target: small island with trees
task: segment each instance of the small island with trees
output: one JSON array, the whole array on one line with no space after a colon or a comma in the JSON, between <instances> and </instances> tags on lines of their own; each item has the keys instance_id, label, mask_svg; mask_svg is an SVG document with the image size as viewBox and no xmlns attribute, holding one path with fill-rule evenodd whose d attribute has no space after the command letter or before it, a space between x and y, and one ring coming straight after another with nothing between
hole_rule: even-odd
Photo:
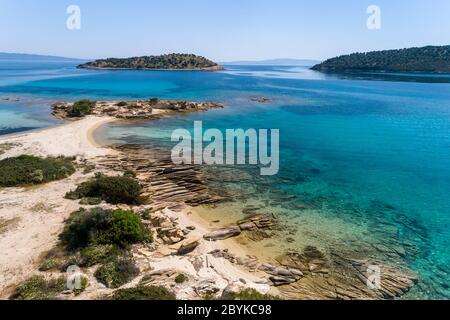
<instances>
[{"instance_id":1,"label":"small island with trees","mask_svg":"<svg viewBox=\"0 0 450 320\"><path fill-rule=\"evenodd\" d=\"M79 65L78 68L87 69L98 69L121 70L189 70L214 71L223 70L224 68L216 63L203 57L192 54L164 54L166 55L152 56L148 56L125 58L112 58L96 60L94 61Z\"/></svg>"},{"instance_id":2,"label":"small island with trees","mask_svg":"<svg viewBox=\"0 0 450 320\"><path fill-rule=\"evenodd\" d=\"M365 53L354 53L349 55L345 55L329 59L320 64L313 66L312 70L330 73L361 72L412 72L435 73L450 73L450 46L428 46L419 48L418 47L405 49L377 51Z\"/></svg>"}]
</instances>

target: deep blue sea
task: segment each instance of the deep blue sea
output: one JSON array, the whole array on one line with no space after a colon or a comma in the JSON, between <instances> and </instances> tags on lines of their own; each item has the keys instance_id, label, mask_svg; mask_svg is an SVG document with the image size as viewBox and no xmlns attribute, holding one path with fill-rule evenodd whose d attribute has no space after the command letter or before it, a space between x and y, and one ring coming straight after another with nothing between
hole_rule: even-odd
<instances>
[{"instance_id":1,"label":"deep blue sea","mask_svg":"<svg viewBox=\"0 0 450 320\"><path fill-rule=\"evenodd\" d=\"M392 250L400 252L404 263L420 275L420 283L410 294L410 298L450 298L450 76L400 74L331 76L310 71L304 67L274 66L228 66L225 72L117 71L75 70L75 63L23 62L0 61L0 134L4 134L58 124L50 115L48 102L64 99L128 99L153 97L224 102L226 108L145 123L107 126L100 131L106 140L169 145L172 129L181 128L192 129L194 120L202 120L205 127L224 129L273 128L280 129L280 172L277 176L238 183L224 183L224 187L250 191L246 203L268 200L268 207L296 226L289 234L296 241L282 244L284 249L300 249L307 245L314 245L326 251L341 245L371 255L389 257ZM235 214L236 207L229 205L216 212ZM268 103L252 102L254 97L266 97L273 100Z\"/></svg>"}]
</instances>

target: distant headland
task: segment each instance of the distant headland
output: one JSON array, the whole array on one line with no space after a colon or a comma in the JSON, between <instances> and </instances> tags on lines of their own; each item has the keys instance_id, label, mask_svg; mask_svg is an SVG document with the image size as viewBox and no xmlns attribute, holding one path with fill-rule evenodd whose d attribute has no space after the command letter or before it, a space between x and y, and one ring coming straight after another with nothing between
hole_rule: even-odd
<instances>
[{"instance_id":1,"label":"distant headland","mask_svg":"<svg viewBox=\"0 0 450 320\"><path fill-rule=\"evenodd\" d=\"M166 55L152 56L148 56L125 58L112 58L96 60L94 61L79 65L78 68L89 69L129 70L190 70L213 71L223 70L223 67L214 62L203 57L192 54L164 54Z\"/></svg>"},{"instance_id":2,"label":"distant headland","mask_svg":"<svg viewBox=\"0 0 450 320\"><path fill-rule=\"evenodd\" d=\"M337 73L344 72L415 72L438 73L450 73L450 46L427 46L419 48L418 47L394 50L377 51L365 53L355 53L348 55L344 55L327 60L322 63L318 64L310 69L323 72Z\"/></svg>"}]
</instances>

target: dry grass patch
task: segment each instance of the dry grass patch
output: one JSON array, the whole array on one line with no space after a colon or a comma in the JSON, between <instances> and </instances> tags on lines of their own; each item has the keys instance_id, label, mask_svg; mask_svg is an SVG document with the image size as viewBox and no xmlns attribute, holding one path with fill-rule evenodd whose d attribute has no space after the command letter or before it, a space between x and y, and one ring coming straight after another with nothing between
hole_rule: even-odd
<instances>
[{"instance_id":1,"label":"dry grass patch","mask_svg":"<svg viewBox=\"0 0 450 320\"><path fill-rule=\"evenodd\" d=\"M6 232L17 225L20 220L20 218L15 217L17 218L8 219L0 218L0 235Z\"/></svg>"}]
</instances>

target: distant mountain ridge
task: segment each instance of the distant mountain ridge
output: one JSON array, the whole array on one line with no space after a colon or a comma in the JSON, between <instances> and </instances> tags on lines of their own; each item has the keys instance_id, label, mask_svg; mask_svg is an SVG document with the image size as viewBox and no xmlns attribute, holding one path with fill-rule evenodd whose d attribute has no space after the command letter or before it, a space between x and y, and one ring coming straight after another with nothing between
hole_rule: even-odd
<instances>
[{"instance_id":1,"label":"distant mountain ridge","mask_svg":"<svg viewBox=\"0 0 450 320\"><path fill-rule=\"evenodd\" d=\"M222 70L223 68L216 63L203 57L192 54L164 54L166 55L152 56L146 56L126 58L115 58L101 59L79 65L78 68L91 69L105 69L128 70L196 70L213 71Z\"/></svg>"},{"instance_id":2,"label":"distant mountain ridge","mask_svg":"<svg viewBox=\"0 0 450 320\"><path fill-rule=\"evenodd\" d=\"M428 46L424 47L417 47L404 49L392 50L376 51L364 53L355 53L348 55L339 56L325 61L312 67L312 70L324 72L350 72L354 71L371 72L417 72L440 73L450 73L450 46Z\"/></svg>"},{"instance_id":3,"label":"distant mountain ridge","mask_svg":"<svg viewBox=\"0 0 450 320\"><path fill-rule=\"evenodd\" d=\"M80 62L87 61L87 59L83 59L71 58L55 56L47 55L32 54L16 53L10 53L0 52L0 59L5 60L28 60L53 61L57 62L62 61L76 61Z\"/></svg>"},{"instance_id":4,"label":"distant mountain ridge","mask_svg":"<svg viewBox=\"0 0 450 320\"><path fill-rule=\"evenodd\" d=\"M303 59L268 59L270 60L248 61L236 61L222 62L222 64L227 65L261 65L284 66L312 66L320 62L319 60Z\"/></svg>"}]
</instances>

